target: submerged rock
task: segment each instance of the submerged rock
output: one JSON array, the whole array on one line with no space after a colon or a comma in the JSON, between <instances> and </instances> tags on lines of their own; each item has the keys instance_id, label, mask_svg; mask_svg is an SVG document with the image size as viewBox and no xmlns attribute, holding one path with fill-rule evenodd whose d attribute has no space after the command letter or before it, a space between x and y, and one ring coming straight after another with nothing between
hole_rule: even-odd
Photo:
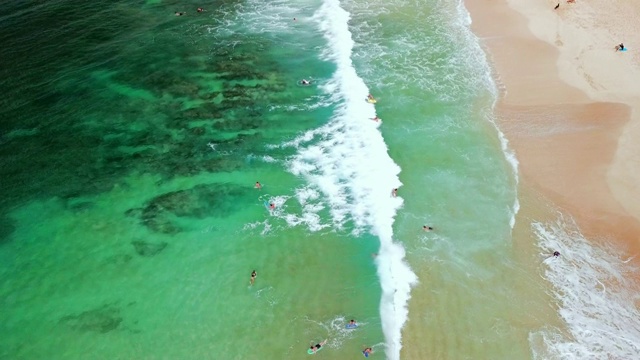
<instances>
[{"instance_id":1,"label":"submerged rock","mask_svg":"<svg viewBox=\"0 0 640 360\"><path fill-rule=\"evenodd\" d=\"M120 309L112 305L105 305L99 308L83 312L79 314L62 317L59 322L75 330L79 331L96 332L104 334L117 329L124 320L120 314Z\"/></svg>"},{"instance_id":2,"label":"submerged rock","mask_svg":"<svg viewBox=\"0 0 640 360\"><path fill-rule=\"evenodd\" d=\"M250 200L251 188L227 184L200 184L189 189L174 191L160 195L152 199L142 211L141 216L142 224L148 227L151 231L167 234L174 234L182 230L171 220L177 217L199 219L210 217L225 217L243 207Z\"/></svg>"},{"instance_id":3,"label":"submerged rock","mask_svg":"<svg viewBox=\"0 0 640 360\"><path fill-rule=\"evenodd\" d=\"M131 243L134 247L136 252L141 256L148 257L154 256L161 252L167 247L168 243L164 242L155 243L142 241L132 241Z\"/></svg>"}]
</instances>

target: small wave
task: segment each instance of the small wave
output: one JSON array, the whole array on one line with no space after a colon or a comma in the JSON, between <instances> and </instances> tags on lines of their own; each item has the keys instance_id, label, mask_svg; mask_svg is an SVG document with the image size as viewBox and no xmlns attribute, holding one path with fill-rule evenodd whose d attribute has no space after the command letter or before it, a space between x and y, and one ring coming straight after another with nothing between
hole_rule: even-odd
<instances>
[{"instance_id":1,"label":"small wave","mask_svg":"<svg viewBox=\"0 0 640 360\"><path fill-rule=\"evenodd\" d=\"M566 325L566 329L549 328L532 333L529 338L536 359L637 359L640 352L640 312L636 306L639 299L640 287L636 281L640 272L619 250L609 245L597 245L590 242L581 234L573 219L561 215L555 223L535 223L531 226L538 238L538 246L545 255L557 250L562 255L558 258L550 257L544 261L542 276L552 284L551 294L558 302L558 313Z\"/></svg>"}]
</instances>

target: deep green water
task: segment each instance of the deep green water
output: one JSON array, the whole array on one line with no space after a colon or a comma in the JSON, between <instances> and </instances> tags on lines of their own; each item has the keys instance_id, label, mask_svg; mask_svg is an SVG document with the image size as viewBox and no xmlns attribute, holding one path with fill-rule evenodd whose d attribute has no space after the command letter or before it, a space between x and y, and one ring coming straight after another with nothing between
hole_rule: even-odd
<instances>
[{"instance_id":1,"label":"deep green water","mask_svg":"<svg viewBox=\"0 0 640 360\"><path fill-rule=\"evenodd\" d=\"M349 237L349 230L310 232L306 226L291 227L283 214L301 210L295 202L284 202L302 182L286 171L283 163L296 149L275 147L304 131L326 123L333 109L316 105L327 97L315 87L301 87L297 82L301 77L327 78L336 66L317 57L324 40L315 26L300 25L294 34L261 31L253 26L263 21L248 2L221 1L208 5L205 13L196 14L197 4L121 2L88 4L60 1L37 4L11 3L2 19L3 60L0 158L2 175L1 272L0 296L2 309L0 357L10 359L135 358L192 358L247 359L259 352L262 358L299 358L310 342L332 337L331 348L382 341L378 318L379 286L370 254L378 249L375 237ZM355 317L362 323L357 337L343 329L345 317ZM311 15L318 4L299 4L298 16ZM262 203L277 198L278 213L272 217ZM249 273L255 268L259 275L255 286L249 287ZM172 15L177 10L189 12L183 18ZM262 191L252 188L257 180L263 184Z\"/></svg>"}]
</instances>

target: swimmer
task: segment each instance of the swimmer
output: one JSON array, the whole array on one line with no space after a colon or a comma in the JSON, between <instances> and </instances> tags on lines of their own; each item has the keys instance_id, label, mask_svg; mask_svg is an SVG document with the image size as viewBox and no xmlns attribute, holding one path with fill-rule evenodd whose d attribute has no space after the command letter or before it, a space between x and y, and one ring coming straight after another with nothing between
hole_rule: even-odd
<instances>
[{"instance_id":1,"label":"swimmer","mask_svg":"<svg viewBox=\"0 0 640 360\"><path fill-rule=\"evenodd\" d=\"M363 353L365 357L369 357L369 355L373 354L372 348L368 347L369 348L365 348L362 352Z\"/></svg>"},{"instance_id":2,"label":"swimmer","mask_svg":"<svg viewBox=\"0 0 640 360\"><path fill-rule=\"evenodd\" d=\"M353 328L357 327L357 324L355 320L351 319L347 325L346 327L349 328Z\"/></svg>"},{"instance_id":3,"label":"swimmer","mask_svg":"<svg viewBox=\"0 0 640 360\"><path fill-rule=\"evenodd\" d=\"M423 227L424 232L425 231L432 231L433 229L433 227L425 225Z\"/></svg>"},{"instance_id":4,"label":"swimmer","mask_svg":"<svg viewBox=\"0 0 640 360\"><path fill-rule=\"evenodd\" d=\"M262 187L262 185L258 182L256 182L254 188L259 189L263 188Z\"/></svg>"},{"instance_id":5,"label":"swimmer","mask_svg":"<svg viewBox=\"0 0 640 360\"><path fill-rule=\"evenodd\" d=\"M310 348L315 354L319 349L326 344L327 340L325 338L325 340L315 345L310 346Z\"/></svg>"},{"instance_id":6,"label":"swimmer","mask_svg":"<svg viewBox=\"0 0 640 360\"><path fill-rule=\"evenodd\" d=\"M373 119L372 117L371 120L378 122L382 120L378 117L376 115Z\"/></svg>"},{"instance_id":7,"label":"swimmer","mask_svg":"<svg viewBox=\"0 0 640 360\"><path fill-rule=\"evenodd\" d=\"M250 283L250 285L253 285L257 276L257 274L256 270L253 270L251 274Z\"/></svg>"},{"instance_id":8,"label":"swimmer","mask_svg":"<svg viewBox=\"0 0 640 360\"><path fill-rule=\"evenodd\" d=\"M297 20L294 16L293 21L297 21Z\"/></svg>"},{"instance_id":9,"label":"swimmer","mask_svg":"<svg viewBox=\"0 0 640 360\"><path fill-rule=\"evenodd\" d=\"M396 188L395 187L392 191L392 195L393 197L397 197L397 193L398 189Z\"/></svg>"},{"instance_id":10,"label":"swimmer","mask_svg":"<svg viewBox=\"0 0 640 360\"><path fill-rule=\"evenodd\" d=\"M175 16L182 16L186 14L186 12L175 12Z\"/></svg>"},{"instance_id":11,"label":"swimmer","mask_svg":"<svg viewBox=\"0 0 640 360\"><path fill-rule=\"evenodd\" d=\"M559 257L560 255L561 254L557 251L554 251L553 253L553 257Z\"/></svg>"},{"instance_id":12,"label":"swimmer","mask_svg":"<svg viewBox=\"0 0 640 360\"><path fill-rule=\"evenodd\" d=\"M310 81L306 80L307 79L302 79L301 82L302 85L310 85Z\"/></svg>"},{"instance_id":13,"label":"swimmer","mask_svg":"<svg viewBox=\"0 0 640 360\"><path fill-rule=\"evenodd\" d=\"M270 203L269 205L269 209L271 210L275 210L275 205L274 203Z\"/></svg>"},{"instance_id":14,"label":"swimmer","mask_svg":"<svg viewBox=\"0 0 640 360\"><path fill-rule=\"evenodd\" d=\"M197 12L199 12L200 13L205 11L203 8L199 7L198 9L197 7Z\"/></svg>"}]
</instances>

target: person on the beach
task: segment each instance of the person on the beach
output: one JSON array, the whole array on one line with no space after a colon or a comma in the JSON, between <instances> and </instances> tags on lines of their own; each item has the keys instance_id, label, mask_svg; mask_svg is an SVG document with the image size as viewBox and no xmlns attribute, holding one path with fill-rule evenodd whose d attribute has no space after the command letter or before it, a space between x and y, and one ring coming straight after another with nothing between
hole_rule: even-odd
<instances>
[{"instance_id":1,"label":"person on the beach","mask_svg":"<svg viewBox=\"0 0 640 360\"><path fill-rule=\"evenodd\" d=\"M253 285L257 276L257 274L256 270L253 270L251 274L250 281L250 285Z\"/></svg>"},{"instance_id":2,"label":"person on the beach","mask_svg":"<svg viewBox=\"0 0 640 360\"><path fill-rule=\"evenodd\" d=\"M398 189L396 188L395 187L392 191L392 195L393 197L397 197L397 193Z\"/></svg>"},{"instance_id":3,"label":"person on the beach","mask_svg":"<svg viewBox=\"0 0 640 360\"><path fill-rule=\"evenodd\" d=\"M623 51L624 49L624 45L625 44L621 43L620 44L616 46L616 51Z\"/></svg>"},{"instance_id":4,"label":"person on the beach","mask_svg":"<svg viewBox=\"0 0 640 360\"><path fill-rule=\"evenodd\" d=\"M275 210L275 205L274 203L270 203L269 205L269 209L271 210Z\"/></svg>"},{"instance_id":5,"label":"person on the beach","mask_svg":"<svg viewBox=\"0 0 640 360\"><path fill-rule=\"evenodd\" d=\"M301 82L301 84L305 85L309 85L310 83L311 82L305 79L302 79Z\"/></svg>"},{"instance_id":6,"label":"person on the beach","mask_svg":"<svg viewBox=\"0 0 640 360\"><path fill-rule=\"evenodd\" d=\"M361 352L363 353L365 357L369 357L369 355L373 354L372 348L369 347L365 349Z\"/></svg>"},{"instance_id":7,"label":"person on the beach","mask_svg":"<svg viewBox=\"0 0 640 360\"><path fill-rule=\"evenodd\" d=\"M327 340L325 338L325 340L315 345L310 346L310 349L314 352L312 353L316 353L322 346L326 344Z\"/></svg>"},{"instance_id":8,"label":"person on the beach","mask_svg":"<svg viewBox=\"0 0 640 360\"><path fill-rule=\"evenodd\" d=\"M554 10L558 9L560 5L560 3L558 3L554 8Z\"/></svg>"},{"instance_id":9,"label":"person on the beach","mask_svg":"<svg viewBox=\"0 0 640 360\"><path fill-rule=\"evenodd\" d=\"M423 227L424 232L425 231L432 231L433 229L433 227L425 225Z\"/></svg>"},{"instance_id":10,"label":"person on the beach","mask_svg":"<svg viewBox=\"0 0 640 360\"><path fill-rule=\"evenodd\" d=\"M175 16L182 16L186 14L186 12L175 12Z\"/></svg>"},{"instance_id":11,"label":"person on the beach","mask_svg":"<svg viewBox=\"0 0 640 360\"><path fill-rule=\"evenodd\" d=\"M260 183L258 182L256 182L254 187L257 189L261 189L262 187Z\"/></svg>"}]
</instances>

